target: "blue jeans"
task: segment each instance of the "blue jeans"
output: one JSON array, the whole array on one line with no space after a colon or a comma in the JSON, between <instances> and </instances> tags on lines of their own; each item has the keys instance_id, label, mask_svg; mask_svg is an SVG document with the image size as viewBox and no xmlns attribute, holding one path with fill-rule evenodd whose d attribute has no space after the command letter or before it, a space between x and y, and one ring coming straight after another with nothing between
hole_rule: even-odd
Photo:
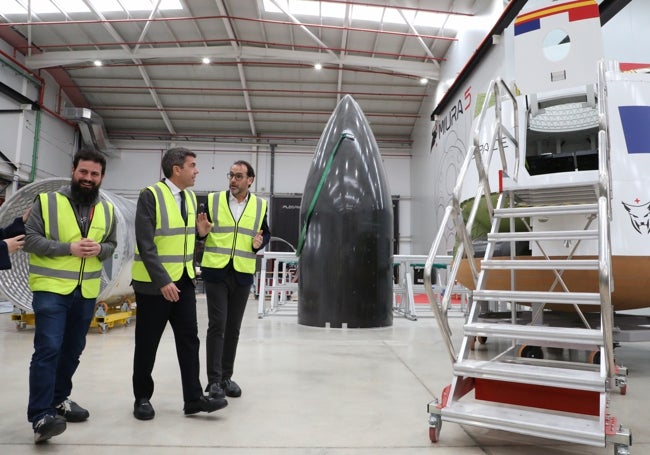
<instances>
[{"instance_id":1,"label":"blue jeans","mask_svg":"<svg viewBox=\"0 0 650 455\"><path fill-rule=\"evenodd\" d=\"M94 313L95 299L84 298L78 288L70 294L64 295L42 291L33 292L33 306L35 318L34 352L30 363L29 384L29 400L27 414L28 420L34 424L46 415L56 415L55 407L69 397L72 389L72 378L79 364L79 358L85 346L87 332Z\"/></svg>"}]
</instances>

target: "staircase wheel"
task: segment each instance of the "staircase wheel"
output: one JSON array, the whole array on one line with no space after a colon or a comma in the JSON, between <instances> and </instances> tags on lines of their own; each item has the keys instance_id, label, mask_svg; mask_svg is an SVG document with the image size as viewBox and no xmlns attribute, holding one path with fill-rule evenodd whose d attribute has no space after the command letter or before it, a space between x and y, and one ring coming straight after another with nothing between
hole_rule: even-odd
<instances>
[{"instance_id":1,"label":"staircase wheel","mask_svg":"<svg viewBox=\"0 0 650 455\"><path fill-rule=\"evenodd\" d=\"M527 358L544 359L544 354L542 349L540 346L522 345L519 349L518 356L523 358Z\"/></svg>"},{"instance_id":2,"label":"staircase wheel","mask_svg":"<svg viewBox=\"0 0 650 455\"><path fill-rule=\"evenodd\" d=\"M480 336L478 337L477 338L479 343L483 345L486 344L488 338L484 336Z\"/></svg>"},{"instance_id":3,"label":"staircase wheel","mask_svg":"<svg viewBox=\"0 0 650 455\"><path fill-rule=\"evenodd\" d=\"M431 415L429 422L430 423L429 430L429 438L432 443L436 443L439 439L442 422L441 416L438 415L436 416Z\"/></svg>"},{"instance_id":4,"label":"staircase wheel","mask_svg":"<svg viewBox=\"0 0 650 455\"><path fill-rule=\"evenodd\" d=\"M429 437L431 442L434 443L438 442L438 429L435 427L429 427Z\"/></svg>"},{"instance_id":5,"label":"staircase wheel","mask_svg":"<svg viewBox=\"0 0 650 455\"><path fill-rule=\"evenodd\" d=\"M627 384L624 384L619 388L621 396L622 395L626 395L627 393Z\"/></svg>"},{"instance_id":6,"label":"staircase wheel","mask_svg":"<svg viewBox=\"0 0 650 455\"><path fill-rule=\"evenodd\" d=\"M588 360L590 364L599 365L601 359L600 350L595 350L590 352Z\"/></svg>"}]
</instances>

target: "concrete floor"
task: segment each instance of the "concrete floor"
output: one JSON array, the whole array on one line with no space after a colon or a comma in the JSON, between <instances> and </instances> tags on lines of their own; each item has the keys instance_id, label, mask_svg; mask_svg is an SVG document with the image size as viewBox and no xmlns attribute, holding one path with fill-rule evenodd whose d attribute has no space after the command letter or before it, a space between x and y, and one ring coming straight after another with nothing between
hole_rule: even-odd
<instances>
[{"instance_id":1,"label":"concrete floor","mask_svg":"<svg viewBox=\"0 0 650 455\"><path fill-rule=\"evenodd\" d=\"M424 313L415 322L396 316L392 327L376 329L321 329L297 325L295 312L280 312L258 320L256 301L250 300L244 321L234 378L243 388L243 397L230 399L228 408L214 413L184 417L179 374L171 330L167 329L160 346L155 371L156 388L152 401L157 414L153 421L137 421L132 415L131 369L134 326L116 326L103 335L92 329L74 383L72 399L90 410L91 418L84 423L70 423L66 432L41 445L34 446L32 429L25 417L28 392L28 368L32 351L33 327L18 331L8 314L0 314L0 355L2 388L0 403L3 415L0 427L0 454L54 453L104 455L124 450L131 455L202 454L240 455L247 454L417 455L434 453L439 455L614 454L613 446L594 448L444 422L438 444L429 442L427 404L451 379L450 363L433 318ZM647 392L650 381L650 343L633 343L617 348L617 361L630 369L627 396L611 393L612 412L633 432L632 454L650 454L649 414ZM200 339L204 341L207 322L204 297L198 298ZM463 317L451 318L453 333L460 337ZM490 342L479 348L489 350Z\"/></svg>"}]
</instances>

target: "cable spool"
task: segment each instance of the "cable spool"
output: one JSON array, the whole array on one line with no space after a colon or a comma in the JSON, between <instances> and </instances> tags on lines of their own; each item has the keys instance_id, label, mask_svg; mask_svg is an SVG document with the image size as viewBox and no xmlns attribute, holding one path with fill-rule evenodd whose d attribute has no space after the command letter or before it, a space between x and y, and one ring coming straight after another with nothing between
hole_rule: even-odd
<instances>
[{"instance_id":1,"label":"cable spool","mask_svg":"<svg viewBox=\"0 0 650 455\"><path fill-rule=\"evenodd\" d=\"M100 195L113 204L117 225L117 245L112 257L103 261L100 293L96 301L110 305L128 300L132 300L133 292L131 285L131 267L133 260L135 248L135 217L136 203L111 192L100 189ZM20 249L11 255L12 269L0 271L0 290L15 306L32 313L32 293L28 285L29 267L29 254ZM9 224L17 217L22 215L32 204L37 195L44 192L55 191L70 183L70 179L60 178L51 178L29 184L19 190L0 207L0 226L5 226Z\"/></svg>"}]
</instances>

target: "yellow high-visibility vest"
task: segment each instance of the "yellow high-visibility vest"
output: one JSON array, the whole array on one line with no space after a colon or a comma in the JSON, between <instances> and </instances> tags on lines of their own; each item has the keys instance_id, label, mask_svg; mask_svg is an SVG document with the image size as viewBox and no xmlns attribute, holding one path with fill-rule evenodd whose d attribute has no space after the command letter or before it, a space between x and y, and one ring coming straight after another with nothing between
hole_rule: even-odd
<instances>
[{"instance_id":1,"label":"yellow high-visibility vest","mask_svg":"<svg viewBox=\"0 0 650 455\"><path fill-rule=\"evenodd\" d=\"M154 185L150 186L142 191L152 191L155 200L156 208L156 222L154 236L154 243L157 249L158 256L163 266L173 281L177 281L181 278L183 271L187 270L189 277L193 279L195 275L193 262L194 256L197 199L193 191L185 190L185 194L187 214L187 223L184 221L177 203L169 187L163 182L159 182ZM132 270L132 278L137 281L146 282L153 282L140 256L136 244L136 248Z\"/></svg>"},{"instance_id":2,"label":"yellow high-visibility vest","mask_svg":"<svg viewBox=\"0 0 650 455\"><path fill-rule=\"evenodd\" d=\"M206 239L201 266L212 268L224 268L232 258L235 271L254 274L256 265L256 255L253 251L253 239L262 227L263 218L267 208L267 201L250 194L248 202L239 220L235 222L229 207L229 202L225 191L218 193L218 198L215 199L215 193L209 193L207 207L214 226Z\"/></svg>"},{"instance_id":3,"label":"yellow high-visibility vest","mask_svg":"<svg viewBox=\"0 0 650 455\"><path fill-rule=\"evenodd\" d=\"M63 295L69 294L80 284L83 298L95 298L100 294L102 264L98 257L81 258L73 255L51 257L38 255L31 253L29 257L29 283L31 291L48 291ZM72 206L68 198L62 194L57 192L39 194L46 239L69 243L81 240L83 235L79 226ZM112 204L106 201L100 201L91 208L89 229L86 237L99 243L103 242L111 231L114 220L114 208Z\"/></svg>"}]
</instances>

